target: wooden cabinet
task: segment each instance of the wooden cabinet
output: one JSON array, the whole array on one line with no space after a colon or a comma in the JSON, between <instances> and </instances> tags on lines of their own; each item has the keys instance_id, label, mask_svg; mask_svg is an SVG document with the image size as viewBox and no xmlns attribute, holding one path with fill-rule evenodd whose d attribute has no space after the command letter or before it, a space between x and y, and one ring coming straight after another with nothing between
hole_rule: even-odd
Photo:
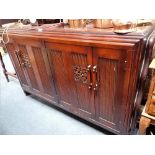
<instances>
[{"instance_id":1,"label":"wooden cabinet","mask_svg":"<svg viewBox=\"0 0 155 155\"><path fill-rule=\"evenodd\" d=\"M24 91L31 93L72 113L110 131L117 134L130 134L136 123L136 115L142 96L142 88L148 67L146 62L149 58L151 51L150 49L148 53L145 53L146 42L152 31L152 27L147 28L143 28L143 34L136 32L129 35L117 35L111 32L98 32L95 30L91 30L87 32L80 32L57 28L55 30L48 32L41 32L29 31L9 31L10 42L7 47Z\"/></svg>"}]
</instances>

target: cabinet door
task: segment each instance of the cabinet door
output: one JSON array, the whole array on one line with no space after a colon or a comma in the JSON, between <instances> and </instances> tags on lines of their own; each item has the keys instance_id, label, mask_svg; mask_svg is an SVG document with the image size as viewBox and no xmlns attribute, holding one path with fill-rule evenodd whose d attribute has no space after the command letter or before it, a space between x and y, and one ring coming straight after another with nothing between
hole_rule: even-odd
<instances>
[{"instance_id":1,"label":"cabinet door","mask_svg":"<svg viewBox=\"0 0 155 155\"><path fill-rule=\"evenodd\" d=\"M29 90L31 89L28 83L27 76L27 75L24 68L22 66L17 52L14 44L11 40L7 45L6 44L7 50L8 52L14 67L19 80L22 86L23 87L25 88L23 89Z\"/></svg>"},{"instance_id":2,"label":"cabinet door","mask_svg":"<svg viewBox=\"0 0 155 155\"><path fill-rule=\"evenodd\" d=\"M59 95L59 100L60 106L61 106L70 111L74 113L78 113L79 115L84 117L93 118L94 111L93 102L93 96L90 83L91 83L91 75L92 54L92 50L90 47L78 46L74 45L60 44L47 42L45 43L47 50L48 48L48 55L51 66L51 69L53 73L55 79L57 91Z\"/></svg>"},{"instance_id":3,"label":"cabinet door","mask_svg":"<svg viewBox=\"0 0 155 155\"><path fill-rule=\"evenodd\" d=\"M31 38L23 38L17 39L18 38L14 39L17 51L18 51L19 58L23 67L25 71L27 76L28 84L30 85L32 92L49 101L57 102L57 97L53 80L53 78L50 71L47 57L47 53L45 50L44 45L40 40L36 40Z\"/></svg>"},{"instance_id":4,"label":"cabinet door","mask_svg":"<svg viewBox=\"0 0 155 155\"><path fill-rule=\"evenodd\" d=\"M128 62L127 63L126 56L127 54L125 50L112 49L100 48L93 48L93 88L95 92L95 102L96 116L96 120L102 124L103 126L113 130L117 133L118 132L119 133L121 129L123 122L121 122L122 118L120 118L125 116L123 115L122 115L124 108L123 98L125 94L127 91L125 87L125 82L127 73L125 68Z\"/></svg>"}]
</instances>

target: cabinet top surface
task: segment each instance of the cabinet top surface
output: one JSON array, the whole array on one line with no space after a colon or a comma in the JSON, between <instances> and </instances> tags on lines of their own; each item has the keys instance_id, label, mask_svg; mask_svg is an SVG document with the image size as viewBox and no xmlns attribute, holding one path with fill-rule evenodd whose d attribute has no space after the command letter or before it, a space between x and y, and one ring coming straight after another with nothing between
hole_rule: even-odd
<instances>
[{"instance_id":1,"label":"cabinet top surface","mask_svg":"<svg viewBox=\"0 0 155 155\"><path fill-rule=\"evenodd\" d=\"M121 37L119 38L126 36L130 37L142 36L146 36L153 30L153 26L147 26L139 27L135 28L135 31L129 33L123 34L118 34L114 33L114 32L113 28L104 29L96 28L87 27L85 28L70 28L67 26L57 25L59 26L54 26L51 24L45 24L41 26L36 26L28 28L26 28L10 29L7 31L11 34L17 34L22 35L20 34L35 35L52 35L53 33L56 34L72 34L73 36L76 35L82 35L86 36L97 35L97 36L102 35L115 37Z\"/></svg>"},{"instance_id":2,"label":"cabinet top surface","mask_svg":"<svg viewBox=\"0 0 155 155\"><path fill-rule=\"evenodd\" d=\"M44 24L46 25L30 27L28 28L8 29L7 34L8 32L8 36L12 36L20 40L29 38L30 37L29 41L33 39L40 39L43 41L55 42L60 43L71 44L73 43L77 45L92 46L107 46L113 48L125 49L128 48L134 48L135 44L139 42L141 40L145 38L145 40L149 37L152 32L154 28L153 26L149 26L137 27L135 31L130 33L124 34L118 34L114 33L113 28L108 29L90 28L70 28L67 26L57 25L59 26L54 26L50 24ZM10 40L11 42L11 37Z\"/></svg>"}]
</instances>

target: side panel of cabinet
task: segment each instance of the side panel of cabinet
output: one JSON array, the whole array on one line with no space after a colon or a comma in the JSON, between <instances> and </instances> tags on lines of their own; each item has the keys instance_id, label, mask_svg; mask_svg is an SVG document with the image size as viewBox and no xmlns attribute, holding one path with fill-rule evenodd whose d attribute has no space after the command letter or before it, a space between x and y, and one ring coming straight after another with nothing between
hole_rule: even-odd
<instances>
[{"instance_id":1,"label":"side panel of cabinet","mask_svg":"<svg viewBox=\"0 0 155 155\"><path fill-rule=\"evenodd\" d=\"M125 82L129 79L125 79L127 72L126 67L128 62L127 57L127 51L123 50L100 48L93 48L93 65L98 67L97 68L97 72L94 72L94 77L95 81L94 82L94 86L97 82L98 87L95 93L96 120L108 128L110 128L118 133L122 132L122 130L123 122L120 120L125 120L120 117L124 116L122 115L124 106L123 100L125 97L127 90L124 86L126 85Z\"/></svg>"},{"instance_id":2,"label":"side panel of cabinet","mask_svg":"<svg viewBox=\"0 0 155 155\"><path fill-rule=\"evenodd\" d=\"M43 98L49 100L47 101L57 102L57 97L55 88L52 75L51 74L48 62L47 53L45 50L44 45L41 40L36 40L29 38L22 38L18 39L16 38L14 39L16 47L20 54L20 56L21 62L25 63L25 66L22 67L25 68L27 76L28 76L29 84L30 85L33 92Z\"/></svg>"},{"instance_id":3,"label":"side panel of cabinet","mask_svg":"<svg viewBox=\"0 0 155 155\"><path fill-rule=\"evenodd\" d=\"M71 45L59 44L47 42L45 44L48 51L48 55L51 66L51 69L53 72L56 84L57 91L59 95L59 100L60 106L62 106L74 113L78 113L78 115L89 118L93 119L94 115L93 94L92 92L89 88L91 80L90 77L90 73L87 69L88 66L92 64L92 51L90 47L77 46Z\"/></svg>"}]
</instances>

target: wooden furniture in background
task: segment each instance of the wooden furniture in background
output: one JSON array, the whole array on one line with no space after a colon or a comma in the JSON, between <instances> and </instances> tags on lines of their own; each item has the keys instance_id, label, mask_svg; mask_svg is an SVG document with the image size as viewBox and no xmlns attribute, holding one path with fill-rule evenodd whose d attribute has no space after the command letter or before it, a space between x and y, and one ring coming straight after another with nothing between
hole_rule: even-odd
<instances>
[{"instance_id":1,"label":"wooden furniture in background","mask_svg":"<svg viewBox=\"0 0 155 155\"><path fill-rule=\"evenodd\" d=\"M3 71L4 74L7 81L9 82L9 80L6 68L5 67L5 63L4 65L3 59L0 51L0 61Z\"/></svg>"},{"instance_id":2,"label":"wooden furniture in background","mask_svg":"<svg viewBox=\"0 0 155 155\"><path fill-rule=\"evenodd\" d=\"M3 60L3 58L1 52L0 53L0 61L3 71L4 74L7 81L8 82L9 82L9 78L8 75L13 77L17 78L16 73L14 73L8 72L5 66L5 64ZM0 47L3 47L3 45L4 44L0 43Z\"/></svg>"},{"instance_id":3,"label":"wooden furniture in background","mask_svg":"<svg viewBox=\"0 0 155 155\"><path fill-rule=\"evenodd\" d=\"M7 70L5 66L5 64L3 60L3 58L1 52L0 53L0 61L3 71L4 74L7 81L8 83L9 81L9 77L7 76L11 76L17 78L16 73L12 73L8 71ZM0 19L0 26L1 27L4 23L5 24L13 22L17 22L19 20L17 19ZM4 46L2 42L1 41L1 36L0 38L0 47L4 48ZM0 36L1 34L2 36L2 29L0 28ZM4 51L5 53L5 50Z\"/></svg>"},{"instance_id":4,"label":"wooden furniture in background","mask_svg":"<svg viewBox=\"0 0 155 155\"><path fill-rule=\"evenodd\" d=\"M38 24L40 25L47 24L58 23L62 20L60 19L37 19Z\"/></svg>"},{"instance_id":5,"label":"wooden furniture in background","mask_svg":"<svg viewBox=\"0 0 155 155\"><path fill-rule=\"evenodd\" d=\"M153 115L147 113L145 110L148 105L147 104L144 108L143 112L142 112L139 124L139 134L142 135L146 135L146 131L149 126L150 128L151 123L153 125L155 125L155 116L151 116Z\"/></svg>"},{"instance_id":6,"label":"wooden furniture in background","mask_svg":"<svg viewBox=\"0 0 155 155\"><path fill-rule=\"evenodd\" d=\"M147 42L153 30L153 27L144 27L139 29L139 31L123 35L117 35L110 29L105 30L97 29L70 29L67 27L60 27L47 31L38 32L35 30L8 30L10 41L6 46L11 59L14 66L22 87L25 93L30 93L39 97L50 103L55 105L103 128L116 134L132 134L135 128L139 106L141 102L143 91L143 86L148 68L151 49L150 47L146 52Z\"/></svg>"},{"instance_id":7,"label":"wooden furniture in background","mask_svg":"<svg viewBox=\"0 0 155 155\"><path fill-rule=\"evenodd\" d=\"M147 129L150 125L151 124L155 125L155 70L154 72L155 66L155 60L154 58L150 65L150 68L153 69L153 75L152 77L149 91L147 101L143 111L141 115L141 117L139 125L139 134L146 134L146 131Z\"/></svg>"}]
</instances>

